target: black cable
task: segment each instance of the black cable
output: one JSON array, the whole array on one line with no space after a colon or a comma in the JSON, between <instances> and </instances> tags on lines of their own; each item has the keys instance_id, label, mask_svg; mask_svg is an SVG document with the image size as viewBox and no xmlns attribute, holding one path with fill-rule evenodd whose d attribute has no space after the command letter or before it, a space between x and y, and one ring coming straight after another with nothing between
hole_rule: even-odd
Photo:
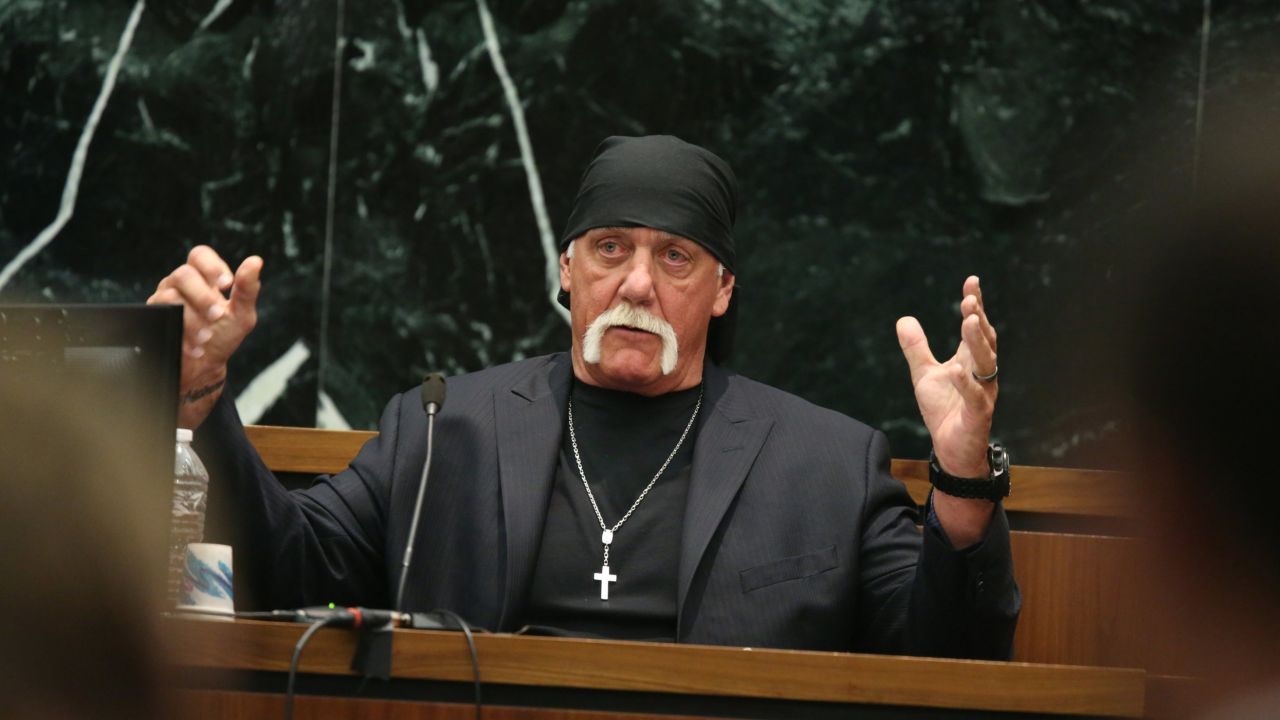
<instances>
[{"instance_id":1,"label":"black cable","mask_svg":"<svg viewBox=\"0 0 1280 720\"><path fill-rule=\"evenodd\" d=\"M271 620L294 622L298 620L296 611L288 610L271 610L267 611L238 611L234 613L234 617L240 619Z\"/></svg>"},{"instance_id":2,"label":"black cable","mask_svg":"<svg viewBox=\"0 0 1280 720\"><path fill-rule=\"evenodd\" d=\"M475 701L476 720L481 720L483 706L482 697L482 686L479 662L472 629L468 622L455 612L447 609L439 609L432 612L450 617L458 626L465 636L472 664Z\"/></svg>"},{"instance_id":3,"label":"black cable","mask_svg":"<svg viewBox=\"0 0 1280 720\"><path fill-rule=\"evenodd\" d=\"M341 622L342 618L335 616L317 621L310 625L300 638L295 647L289 669L284 710L284 720L292 720L293 712L294 689L298 666L301 654L306 645L316 633L323 627Z\"/></svg>"}]
</instances>

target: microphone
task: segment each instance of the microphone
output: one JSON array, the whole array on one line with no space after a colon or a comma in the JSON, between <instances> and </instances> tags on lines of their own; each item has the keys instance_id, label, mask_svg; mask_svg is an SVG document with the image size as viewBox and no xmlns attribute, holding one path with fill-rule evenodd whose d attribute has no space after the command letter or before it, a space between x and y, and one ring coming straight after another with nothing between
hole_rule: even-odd
<instances>
[{"instance_id":1,"label":"microphone","mask_svg":"<svg viewBox=\"0 0 1280 720\"><path fill-rule=\"evenodd\" d=\"M422 471L413 515L407 540L393 608L397 612L401 611L404 591L421 514L432 456L433 448L434 421L436 415L442 407L446 396L446 384L442 373L431 373L424 378L421 390L421 398L428 422L426 455Z\"/></svg>"},{"instance_id":2,"label":"microphone","mask_svg":"<svg viewBox=\"0 0 1280 720\"><path fill-rule=\"evenodd\" d=\"M314 606L291 611L273 611L255 616L312 623L295 646L286 693L286 717L292 717L293 684L302 650L316 631L325 626L350 627L372 632L362 632L351 667L366 678L375 677L386 680L390 677L392 649L390 628L397 627L448 629L442 619L451 616L466 637L471 656L476 687L477 717L480 709L480 691L479 668L470 626L461 618L449 611L408 614L401 611L408 572L421 515L433 452L434 421L445 400L446 384L442 373L432 373L423 378L421 398L427 417L427 448L392 611L359 607Z\"/></svg>"},{"instance_id":3,"label":"microphone","mask_svg":"<svg viewBox=\"0 0 1280 720\"><path fill-rule=\"evenodd\" d=\"M446 395L446 383L442 373L431 373L424 377L421 389L422 404L428 416L433 416L442 408Z\"/></svg>"}]
</instances>

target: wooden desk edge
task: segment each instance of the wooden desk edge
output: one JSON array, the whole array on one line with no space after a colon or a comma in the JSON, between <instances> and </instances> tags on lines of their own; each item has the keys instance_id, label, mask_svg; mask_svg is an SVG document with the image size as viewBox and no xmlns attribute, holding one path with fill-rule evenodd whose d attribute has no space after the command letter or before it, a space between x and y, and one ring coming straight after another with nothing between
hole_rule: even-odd
<instances>
[{"instance_id":1,"label":"wooden desk edge","mask_svg":"<svg viewBox=\"0 0 1280 720\"><path fill-rule=\"evenodd\" d=\"M1146 673L1142 670L864 655L856 654L493 635L477 635L476 644L485 683L809 701L986 710L1141 717L1144 710ZM173 618L166 620L174 640L170 655L178 666L286 672L294 645L305 628L301 625L247 621L209 621ZM470 682L473 674L465 641L458 633L397 630L392 653L395 678ZM356 635L343 629L320 631L302 656L302 672L347 675Z\"/></svg>"}]
</instances>

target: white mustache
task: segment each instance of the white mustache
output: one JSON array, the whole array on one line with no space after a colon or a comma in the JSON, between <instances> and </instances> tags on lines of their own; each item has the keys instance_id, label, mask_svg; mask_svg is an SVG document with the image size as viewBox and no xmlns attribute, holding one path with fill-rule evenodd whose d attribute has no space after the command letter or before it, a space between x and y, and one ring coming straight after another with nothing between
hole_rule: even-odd
<instances>
[{"instance_id":1,"label":"white mustache","mask_svg":"<svg viewBox=\"0 0 1280 720\"><path fill-rule=\"evenodd\" d=\"M583 358L586 363L597 364L601 361L603 335L610 327L626 327L640 330L658 335L662 341L662 354L660 362L662 374L667 375L674 371L678 357L678 342L674 331L669 323L633 305L624 302L599 315L590 325L584 334L583 343Z\"/></svg>"}]
</instances>

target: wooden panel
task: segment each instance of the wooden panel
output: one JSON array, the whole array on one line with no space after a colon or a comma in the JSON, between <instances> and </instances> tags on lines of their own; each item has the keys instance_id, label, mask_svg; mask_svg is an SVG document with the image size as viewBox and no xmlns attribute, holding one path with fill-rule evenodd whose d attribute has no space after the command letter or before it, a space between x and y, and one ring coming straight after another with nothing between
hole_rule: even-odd
<instances>
[{"instance_id":1,"label":"wooden panel","mask_svg":"<svg viewBox=\"0 0 1280 720\"><path fill-rule=\"evenodd\" d=\"M302 695L295 697L294 716L295 720L475 720L475 706L470 704L413 702L376 699ZM181 720L276 720L283 716L284 696L277 694L197 690L185 690L177 693L178 711L173 714ZM510 707L485 704L482 717L486 720L638 720L651 717L663 720L695 720L692 716L658 715L561 709Z\"/></svg>"},{"instance_id":2,"label":"wooden panel","mask_svg":"<svg viewBox=\"0 0 1280 720\"><path fill-rule=\"evenodd\" d=\"M1145 672L1136 670L772 650L497 635L482 635L475 639L485 682L541 686L838 702L1136 717L1143 713ZM303 626L239 621L172 620L175 660L180 664L207 667L284 671ZM470 681L472 671L465 643L460 634L422 631L397 631L393 655L393 675L405 678ZM347 631L327 630L318 633L302 657L303 672L347 675L355 637Z\"/></svg>"},{"instance_id":3,"label":"wooden panel","mask_svg":"<svg viewBox=\"0 0 1280 720\"><path fill-rule=\"evenodd\" d=\"M366 442L377 433L368 431L340 431L305 428L249 425L245 428L249 440L255 446L268 468L274 471L322 474L333 474L345 468Z\"/></svg>"},{"instance_id":4,"label":"wooden panel","mask_svg":"<svg viewBox=\"0 0 1280 720\"><path fill-rule=\"evenodd\" d=\"M1011 467L1012 491L1003 504L1008 511L1055 513L1109 517L1134 517L1138 514L1140 496L1134 479L1126 474L1109 471L1015 465ZM892 471L895 477L902 480L917 503L924 504L929 492L927 461L894 459L892 463Z\"/></svg>"},{"instance_id":5,"label":"wooden panel","mask_svg":"<svg viewBox=\"0 0 1280 720\"><path fill-rule=\"evenodd\" d=\"M1015 572L1024 600L1015 641L1014 659L1020 661L1118 667L1146 667L1146 627L1141 595L1143 587L1140 539L1025 532L1013 532L1012 539Z\"/></svg>"},{"instance_id":6,"label":"wooden panel","mask_svg":"<svg viewBox=\"0 0 1280 720\"><path fill-rule=\"evenodd\" d=\"M1113 517L1132 517L1136 515L1138 494L1133 480L1125 475L1109 471L1013 466L1013 490L1004 507L1012 511L1056 513ZM377 433L366 431L340 431L268 426L246 426L247 434L268 467L274 471L308 473L335 473L344 469L366 441ZM895 459L892 466L894 475L903 481L917 503L923 503L929 491L927 462Z\"/></svg>"}]
</instances>

